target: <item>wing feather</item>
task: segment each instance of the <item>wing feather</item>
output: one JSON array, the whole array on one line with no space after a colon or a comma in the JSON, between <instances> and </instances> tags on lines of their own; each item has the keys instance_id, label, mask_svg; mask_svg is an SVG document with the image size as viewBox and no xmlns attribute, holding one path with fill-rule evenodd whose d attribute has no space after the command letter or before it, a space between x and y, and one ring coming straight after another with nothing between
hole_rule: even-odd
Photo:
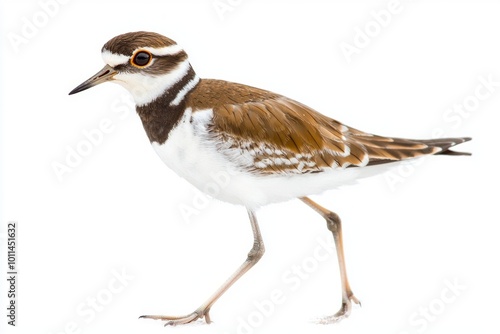
<instances>
[{"instance_id":1,"label":"wing feather","mask_svg":"<svg viewBox=\"0 0 500 334\"><path fill-rule=\"evenodd\" d=\"M471 138L454 138L430 140L416 140L378 136L346 126L298 102L277 94L247 86L215 80L202 80L194 93L190 97L190 103L194 110L213 108L213 119L208 131L219 144L219 149L232 159L239 160L242 167L260 174L290 174L318 172L333 168L359 167L392 162L432 154L458 154L448 149ZM240 162L238 156L245 156Z\"/></svg>"}]
</instances>

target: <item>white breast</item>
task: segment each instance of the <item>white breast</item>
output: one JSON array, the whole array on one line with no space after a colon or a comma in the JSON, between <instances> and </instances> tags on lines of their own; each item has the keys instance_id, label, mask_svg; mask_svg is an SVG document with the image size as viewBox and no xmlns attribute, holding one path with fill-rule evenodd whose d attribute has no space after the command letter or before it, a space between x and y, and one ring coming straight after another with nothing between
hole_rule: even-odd
<instances>
[{"instance_id":1,"label":"white breast","mask_svg":"<svg viewBox=\"0 0 500 334\"><path fill-rule=\"evenodd\" d=\"M211 109L194 112L187 110L177 126L170 132L168 140L163 145L153 142L152 146L166 165L203 192L217 199L235 204L239 204L251 208L256 208L267 204L289 200L298 197L319 193L347 183L351 183L356 179L374 174L387 169L375 167L338 169L320 173L285 175L260 175L243 170L240 164L241 160L235 159L218 151L215 141L208 133L207 127L212 119L213 113Z\"/></svg>"}]
</instances>

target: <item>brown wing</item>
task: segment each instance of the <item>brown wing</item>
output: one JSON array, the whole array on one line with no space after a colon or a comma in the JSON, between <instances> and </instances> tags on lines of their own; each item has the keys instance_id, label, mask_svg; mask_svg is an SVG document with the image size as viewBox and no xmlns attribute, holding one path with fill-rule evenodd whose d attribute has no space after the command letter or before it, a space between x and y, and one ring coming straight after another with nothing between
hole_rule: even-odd
<instances>
[{"instance_id":1,"label":"brown wing","mask_svg":"<svg viewBox=\"0 0 500 334\"><path fill-rule=\"evenodd\" d=\"M449 147L467 140L463 138L437 141L424 140L420 141L376 136L348 127L300 103L277 94L247 86L215 80L202 80L190 102L194 110L212 107L214 112L213 120L209 132L218 139L220 150L246 167L256 172L264 174L277 173L290 174L322 171L329 168L359 166L383 163L447 151Z\"/></svg>"}]
</instances>

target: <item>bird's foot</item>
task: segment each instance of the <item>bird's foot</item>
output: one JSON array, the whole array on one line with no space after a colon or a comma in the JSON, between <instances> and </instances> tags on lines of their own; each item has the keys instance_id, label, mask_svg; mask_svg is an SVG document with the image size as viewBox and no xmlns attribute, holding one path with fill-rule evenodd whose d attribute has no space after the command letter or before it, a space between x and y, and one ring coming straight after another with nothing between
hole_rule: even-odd
<instances>
[{"instance_id":1,"label":"bird's foot","mask_svg":"<svg viewBox=\"0 0 500 334\"><path fill-rule=\"evenodd\" d=\"M320 324L330 324L339 322L344 319L348 318L351 312L352 306L352 302L361 306L361 304L359 300L352 294L347 298L342 301L342 305L339 311L333 315L320 318L315 321L316 322Z\"/></svg>"},{"instance_id":2,"label":"bird's foot","mask_svg":"<svg viewBox=\"0 0 500 334\"><path fill-rule=\"evenodd\" d=\"M171 316L149 315L144 315L139 318L167 321L163 326L174 326L186 324L191 323L199 319L205 318L206 323L210 325L211 321L209 314L209 309L201 310L199 309L189 314L184 316Z\"/></svg>"}]
</instances>

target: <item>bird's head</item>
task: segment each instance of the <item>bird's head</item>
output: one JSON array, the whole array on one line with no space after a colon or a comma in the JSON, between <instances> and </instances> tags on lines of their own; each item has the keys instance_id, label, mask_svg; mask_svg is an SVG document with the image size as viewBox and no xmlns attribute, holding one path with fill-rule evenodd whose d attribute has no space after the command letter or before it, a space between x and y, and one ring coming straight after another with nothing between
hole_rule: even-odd
<instances>
[{"instance_id":1,"label":"bird's head","mask_svg":"<svg viewBox=\"0 0 500 334\"><path fill-rule=\"evenodd\" d=\"M145 105L162 95L180 81L194 75L185 51L172 40L159 34L150 32L131 32L114 37L105 44L102 49L102 57L106 64L100 71L71 91L69 95L77 93L107 81L118 83L128 90L133 96L138 106Z\"/></svg>"}]
</instances>

